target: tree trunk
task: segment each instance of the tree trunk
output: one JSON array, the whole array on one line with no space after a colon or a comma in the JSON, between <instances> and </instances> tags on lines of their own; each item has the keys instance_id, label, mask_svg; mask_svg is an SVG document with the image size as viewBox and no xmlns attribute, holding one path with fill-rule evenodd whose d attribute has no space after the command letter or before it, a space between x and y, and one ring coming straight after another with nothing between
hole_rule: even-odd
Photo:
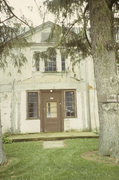
<instances>
[{"instance_id":1,"label":"tree trunk","mask_svg":"<svg viewBox=\"0 0 119 180\"><path fill-rule=\"evenodd\" d=\"M94 61L94 67L96 83L98 98L99 115L100 125L100 137L99 152L103 155L109 155L115 157L118 161L119 159L119 105L116 100L118 92L118 82L116 78L116 70L115 53L113 35L113 28L112 30L113 23L113 19L112 12L110 4L110 0L89 0L90 19L91 27L91 35L92 53Z\"/></svg>"},{"instance_id":2,"label":"tree trunk","mask_svg":"<svg viewBox=\"0 0 119 180\"><path fill-rule=\"evenodd\" d=\"M0 116L0 165L2 165L6 163L7 161L5 153L3 148L2 137L2 131L1 118L1 113Z\"/></svg>"}]
</instances>

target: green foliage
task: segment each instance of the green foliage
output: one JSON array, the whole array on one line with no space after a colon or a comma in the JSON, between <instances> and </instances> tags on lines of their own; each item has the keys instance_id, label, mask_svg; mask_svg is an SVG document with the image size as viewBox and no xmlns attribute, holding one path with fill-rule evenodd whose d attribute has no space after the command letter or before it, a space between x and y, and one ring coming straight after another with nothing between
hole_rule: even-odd
<instances>
[{"instance_id":1,"label":"green foliage","mask_svg":"<svg viewBox=\"0 0 119 180\"><path fill-rule=\"evenodd\" d=\"M84 28L84 20L83 22L84 16L84 12L85 8L87 5L87 1L83 0L51 0L53 1L46 0L44 4L46 5L49 11L53 13L56 17L56 23L59 22L61 26L58 27L59 31L59 35L57 41L56 48L61 48L65 49L65 54L69 55L73 61L75 58L79 57L78 59L79 61L83 58L87 57L91 52L89 44L86 39L86 34ZM85 28L88 21L86 21L86 18L88 19L89 18L89 14L87 17L85 17ZM56 30L52 30L52 34L54 34ZM75 32L75 29L78 29L78 32Z\"/></svg>"},{"instance_id":2,"label":"green foliage","mask_svg":"<svg viewBox=\"0 0 119 180\"><path fill-rule=\"evenodd\" d=\"M35 52L33 57L36 61L40 61L40 58L45 60L46 61L54 56L56 56L56 51L54 47L51 47L47 48L47 50L42 52L37 51L39 52L35 51L37 52Z\"/></svg>"},{"instance_id":3,"label":"green foliage","mask_svg":"<svg viewBox=\"0 0 119 180\"><path fill-rule=\"evenodd\" d=\"M30 27L26 21L26 20L23 19L18 17L14 14L13 9L6 0L2 0L1 2L0 0L0 12L2 15L0 21L0 68L4 68L3 69L7 68L9 61L7 58L8 57L12 58L10 60L10 61L18 70L19 73L20 71L20 69L26 61L26 59L22 53L23 52L19 52L19 55L15 56L15 55L13 52L13 48L19 51L25 46L25 48L28 44L25 38L21 37L20 34L23 33L24 33L24 28L25 26Z\"/></svg>"},{"instance_id":4,"label":"green foliage","mask_svg":"<svg viewBox=\"0 0 119 180\"><path fill-rule=\"evenodd\" d=\"M98 140L96 139L77 139L73 140L65 140L64 142L66 147L62 148L44 149L42 145L43 142L34 142L18 143L6 144L5 147L7 155L9 162L7 166L1 167L0 168L0 179L3 180L13 180L11 179L18 180L61 180L102 180L100 179L107 180L117 180L119 176L119 168L118 166L108 165L103 163L90 161L91 160L86 160L81 157L82 154L86 152L97 150L98 146Z\"/></svg>"},{"instance_id":5,"label":"green foliage","mask_svg":"<svg viewBox=\"0 0 119 180\"><path fill-rule=\"evenodd\" d=\"M76 53L79 54L80 58L78 59L84 58L90 54L91 54L91 41L89 37L88 36L90 25L90 20L89 5L89 1L85 0L46 0L44 4L46 5L48 10L53 13L56 17L56 22L60 23L62 26L62 32L61 37L59 40L58 45L61 46L65 47L66 50L69 55L72 56L72 59L75 59L75 55ZM105 7L104 10L106 10L101 12L105 14L106 14L106 11L112 11L112 13L118 13L118 10L119 4L118 0L114 0L110 1L104 1L103 3ZM97 48L97 49L100 53L104 47L101 42ZM74 33L74 28L76 27L80 28L80 31L78 33ZM101 21L97 22L97 27L98 27L100 22ZM93 12L97 13L97 9ZM112 47L112 43L111 41L111 45ZM117 59L118 61L118 57L117 55ZM106 36L108 34L107 32ZM107 44L109 44L108 41ZM93 31L92 34L93 36ZM103 36L102 39L103 41ZM101 37L99 40L100 41Z\"/></svg>"},{"instance_id":6,"label":"green foliage","mask_svg":"<svg viewBox=\"0 0 119 180\"><path fill-rule=\"evenodd\" d=\"M12 142L11 138L10 140L9 137L11 134L12 133L5 133L2 138L3 143L6 144L11 144Z\"/></svg>"},{"instance_id":7,"label":"green foliage","mask_svg":"<svg viewBox=\"0 0 119 180\"><path fill-rule=\"evenodd\" d=\"M47 0L43 3L46 5L47 5L49 11L53 12L54 14L59 15L62 10L62 15L65 17L67 17L67 15L74 14L75 9L76 10L78 10L79 7L85 2L87 1L83 0L53 0L51 1Z\"/></svg>"}]
</instances>

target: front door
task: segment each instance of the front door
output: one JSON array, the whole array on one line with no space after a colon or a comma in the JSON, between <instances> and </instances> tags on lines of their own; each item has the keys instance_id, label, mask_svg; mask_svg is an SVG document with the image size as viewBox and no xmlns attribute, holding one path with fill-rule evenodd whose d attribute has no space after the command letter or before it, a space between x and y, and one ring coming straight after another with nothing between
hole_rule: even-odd
<instances>
[{"instance_id":1,"label":"front door","mask_svg":"<svg viewBox=\"0 0 119 180\"><path fill-rule=\"evenodd\" d=\"M40 111L41 115L41 125L42 131L47 132L58 132L63 130L63 123L62 116L63 118L62 107L62 92L59 90L43 90L45 91L41 91L40 95L41 99L41 108L40 106L41 112Z\"/></svg>"}]
</instances>

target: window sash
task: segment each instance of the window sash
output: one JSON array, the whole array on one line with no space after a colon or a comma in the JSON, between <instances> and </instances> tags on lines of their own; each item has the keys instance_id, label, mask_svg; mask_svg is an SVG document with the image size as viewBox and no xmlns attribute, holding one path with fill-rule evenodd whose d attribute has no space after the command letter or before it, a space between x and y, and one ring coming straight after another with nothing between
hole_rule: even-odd
<instances>
[{"instance_id":1,"label":"window sash","mask_svg":"<svg viewBox=\"0 0 119 180\"><path fill-rule=\"evenodd\" d=\"M27 95L27 118L30 119L37 119L38 117L38 92L28 92Z\"/></svg>"},{"instance_id":2,"label":"window sash","mask_svg":"<svg viewBox=\"0 0 119 180\"><path fill-rule=\"evenodd\" d=\"M61 63L62 71L65 71L66 67L65 62L65 58L62 54L61 56Z\"/></svg>"},{"instance_id":3,"label":"window sash","mask_svg":"<svg viewBox=\"0 0 119 180\"><path fill-rule=\"evenodd\" d=\"M46 61L45 64L45 72L56 72L56 57L53 57L53 58Z\"/></svg>"},{"instance_id":4,"label":"window sash","mask_svg":"<svg viewBox=\"0 0 119 180\"><path fill-rule=\"evenodd\" d=\"M65 117L69 117L67 118L72 117L76 117L76 112L75 97L75 91L71 91L73 90L69 91L65 91Z\"/></svg>"}]
</instances>

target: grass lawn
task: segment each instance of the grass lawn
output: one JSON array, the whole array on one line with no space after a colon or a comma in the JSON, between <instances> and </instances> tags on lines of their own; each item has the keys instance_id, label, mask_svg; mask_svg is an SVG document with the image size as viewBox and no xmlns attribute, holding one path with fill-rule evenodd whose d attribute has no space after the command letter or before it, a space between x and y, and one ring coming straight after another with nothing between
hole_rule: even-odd
<instances>
[{"instance_id":1,"label":"grass lawn","mask_svg":"<svg viewBox=\"0 0 119 180\"><path fill-rule=\"evenodd\" d=\"M42 142L39 141L35 142L27 142L7 144L5 146L6 152L9 159L9 164L6 166L0 167L0 180L119 180L119 166L115 165L101 163L83 159L81 156L85 152L97 150L98 146L98 139L74 139L70 140L64 140L65 146L64 148L43 149Z\"/></svg>"}]
</instances>

